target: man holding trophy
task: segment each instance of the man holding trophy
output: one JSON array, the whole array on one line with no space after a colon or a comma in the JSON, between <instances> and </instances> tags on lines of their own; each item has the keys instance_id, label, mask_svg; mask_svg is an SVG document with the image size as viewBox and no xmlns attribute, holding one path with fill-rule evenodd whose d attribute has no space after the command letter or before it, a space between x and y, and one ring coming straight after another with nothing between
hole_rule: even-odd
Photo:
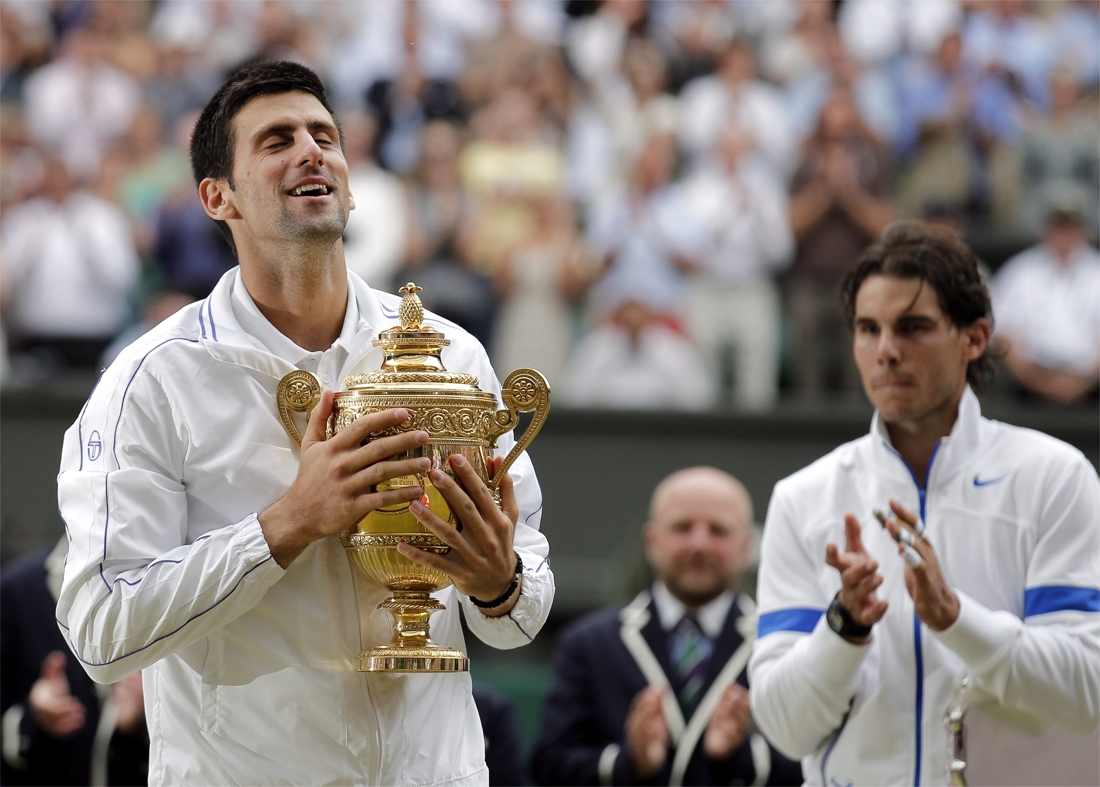
<instances>
[{"instance_id":1,"label":"man holding trophy","mask_svg":"<svg viewBox=\"0 0 1100 787\"><path fill-rule=\"evenodd\" d=\"M1100 563L1100 478L1081 452L1049 436L982 418L975 392L988 372L987 346L992 320L989 297L972 252L949 231L912 222L894 224L866 252L843 284L844 308L855 333L854 354L867 395L876 408L869 436L847 444L776 485L766 518L759 581L759 632L750 667L753 715L772 744L789 756L800 757L810 784L962 784L962 752L947 735L957 730L957 714L944 724L949 707L981 706L1036 726L1054 724L1079 733L1095 730L1100 716Z\"/></svg>"},{"instance_id":2,"label":"man holding trophy","mask_svg":"<svg viewBox=\"0 0 1100 787\"><path fill-rule=\"evenodd\" d=\"M208 298L177 313L126 350L104 374L65 442L58 493L71 542L57 619L75 655L95 680L108 683L142 668L152 742L150 783L487 785L481 729L472 697L457 608L463 607L470 630L490 645L507 649L529 643L545 621L555 592L545 537L539 532L541 493L524 447L544 417L550 394L539 374L521 369L502 389L481 345L458 326L422 312L412 284L401 299L373 291L345 268L341 236L353 203L339 129L317 75L300 65L282 62L251 65L235 73L205 107L192 138L192 166L202 203L235 248L240 267L227 273ZM517 410L537 413L518 446L511 436Z\"/></svg>"}]
</instances>

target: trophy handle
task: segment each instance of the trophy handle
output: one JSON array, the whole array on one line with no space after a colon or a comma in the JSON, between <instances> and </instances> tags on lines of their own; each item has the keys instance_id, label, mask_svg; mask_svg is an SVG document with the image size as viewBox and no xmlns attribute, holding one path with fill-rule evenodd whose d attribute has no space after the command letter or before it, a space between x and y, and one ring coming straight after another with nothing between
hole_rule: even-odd
<instances>
[{"instance_id":1,"label":"trophy handle","mask_svg":"<svg viewBox=\"0 0 1100 787\"><path fill-rule=\"evenodd\" d=\"M507 409L495 412L491 447L495 446L496 438L502 434L513 429L518 424L518 413L534 411L534 415L526 430L505 458L501 466L489 485L490 489L496 489L501 479L523 450L530 444L542 427L549 409L551 394L548 382L540 372L530 369L516 369L505 379L501 394L502 400Z\"/></svg>"},{"instance_id":2,"label":"trophy handle","mask_svg":"<svg viewBox=\"0 0 1100 787\"><path fill-rule=\"evenodd\" d=\"M323 389L321 381L313 373L302 370L296 370L283 377L278 386L276 396L280 418L285 430L300 448L302 441L302 437L290 416L290 411L305 412L307 420L320 400Z\"/></svg>"}]
</instances>

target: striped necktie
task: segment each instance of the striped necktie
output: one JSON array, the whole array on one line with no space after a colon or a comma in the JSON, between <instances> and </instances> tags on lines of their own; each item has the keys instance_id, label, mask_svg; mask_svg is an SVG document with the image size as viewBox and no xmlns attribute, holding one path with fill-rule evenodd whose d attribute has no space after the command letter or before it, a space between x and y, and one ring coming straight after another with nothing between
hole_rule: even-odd
<instances>
[{"instance_id":1,"label":"striped necktie","mask_svg":"<svg viewBox=\"0 0 1100 787\"><path fill-rule=\"evenodd\" d=\"M694 615L685 615L671 633L670 644L670 658L675 686L680 704L686 716L692 712L700 698L705 680L705 671L713 649L713 643L702 631Z\"/></svg>"}]
</instances>

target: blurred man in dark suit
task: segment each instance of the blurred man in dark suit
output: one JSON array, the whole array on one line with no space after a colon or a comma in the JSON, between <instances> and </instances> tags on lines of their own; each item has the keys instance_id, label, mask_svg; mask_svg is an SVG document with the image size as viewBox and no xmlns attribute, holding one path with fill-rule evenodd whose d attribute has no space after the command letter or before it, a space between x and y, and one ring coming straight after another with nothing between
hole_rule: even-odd
<instances>
[{"instance_id":1,"label":"blurred man in dark suit","mask_svg":"<svg viewBox=\"0 0 1100 787\"><path fill-rule=\"evenodd\" d=\"M775 752L753 726L745 671L755 632L755 606L739 589L741 575L750 561L753 547L751 499L742 485L731 476L714 468L698 467L679 471L665 479L654 492L645 533L646 554L657 580L627 606L600 611L571 625L561 636L557 655L555 681L545 705L542 729L535 746L532 770L538 784L665 784L680 785L757 784L802 784L801 767Z\"/></svg>"}]
</instances>

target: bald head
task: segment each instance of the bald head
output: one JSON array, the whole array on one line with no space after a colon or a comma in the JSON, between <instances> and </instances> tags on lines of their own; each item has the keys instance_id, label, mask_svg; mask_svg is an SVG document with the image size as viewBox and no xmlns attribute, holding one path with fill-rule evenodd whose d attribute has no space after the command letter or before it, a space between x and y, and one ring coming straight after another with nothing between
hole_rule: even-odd
<instances>
[{"instance_id":1,"label":"bald head","mask_svg":"<svg viewBox=\"0 0 1100 787\"><path fill-rule=\"evenodd\" d=\"M750 560L752 548L752 505L750 496L742 484L729 474L711 467L695 467L676 472L660 483L653 494L645 536L647 558L658 579L662 580L672 593L688 607L699 607L728 589L739 585L741 575Z\"/></svg>"}]
</instances>

